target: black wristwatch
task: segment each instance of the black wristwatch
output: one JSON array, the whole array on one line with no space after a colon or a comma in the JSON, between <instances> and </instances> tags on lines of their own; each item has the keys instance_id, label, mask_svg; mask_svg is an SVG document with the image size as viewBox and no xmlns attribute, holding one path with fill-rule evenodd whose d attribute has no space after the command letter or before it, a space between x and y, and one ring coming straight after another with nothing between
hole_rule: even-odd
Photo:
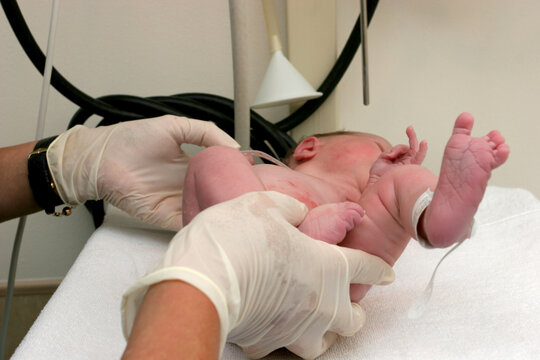
<instances>
[{"instance_id":1,"label":"black wristwatch","mask_svg":"<svg viewBox=\"0 0 540 360\"><path fill-rule=\"evenodd\" d=\"M30 186L34 197L38 205L44 209L47 214L53 214L58 216L63 215L69 215L71 212L71 208L67 207L63 209L62 213L55 212L55 207L64 204L58 193L52 176L49 169L47 159L47 150L51 143L55 140L57 136L54 136L38 141L32 152L28 155L28 177Z\"/></svg>"}]
</instances>

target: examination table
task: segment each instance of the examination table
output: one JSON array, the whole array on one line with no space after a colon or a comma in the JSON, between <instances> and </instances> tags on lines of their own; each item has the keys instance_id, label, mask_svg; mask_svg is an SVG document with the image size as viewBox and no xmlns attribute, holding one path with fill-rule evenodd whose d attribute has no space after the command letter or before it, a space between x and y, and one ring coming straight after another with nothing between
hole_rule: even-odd
<instances>
[{"instance_id":1,"label":"examination table","mask_svg":"<svg viewBox=\"0 0 540 360\"><path fill-rule=\"evenodd\" d=\"M423 291L436 265L446 250L425 250L412 240L395 266L396 280L391 286L374 287L362 302L368 316L365 327L353 337L340 339L321 359L540 359L540 202L526 190L489 186L478 212L476 234L445 259L437 272L432 298L423 316L412 321L407 316L408 308ZM144 275L161 256L173 234L145 226L113 209L107 213L104 223L90 238L76 261L16 351L12 359L119 359L126 344L121 331L120 306L122 293L138 278ZM242 359L247 358L238 347L228 344L221 359ZM294 355L282 350L268 356L267 359L296 359Z\"/></svg>"}]
</instances>

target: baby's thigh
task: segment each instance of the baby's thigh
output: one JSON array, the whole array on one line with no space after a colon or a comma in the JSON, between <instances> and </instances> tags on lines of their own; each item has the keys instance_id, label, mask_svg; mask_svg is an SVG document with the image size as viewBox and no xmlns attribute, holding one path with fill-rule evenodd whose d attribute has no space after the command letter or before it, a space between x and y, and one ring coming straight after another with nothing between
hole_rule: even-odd
<instances>
[{"instance_id":1,"label":"baby's thigh","mask_svg":"<svg viewBox=\"0 0 540 360\"><path fill-rule=\"evenodd\" d=\"M230 147L218 146L214 146L203 150L199 153L191 160L187 170L186 179L190 186L189 191L193 191L202 209L234 198L248 192L264 190L261 182L254 172L251 164L245 156L239 151Z\"/></svg>"},{"instance_id":2,"label":"baby's thigh","mask_svg":"<svg viewBox=\"0 0 540 360\"><path fill-rule=\"evenodd\" d=\"M403 165L394 168L386 173L375 183L369 185L362 196L362 200L368 203L379 202L383 205L392 213L396 213L400 204L403 204L403 200L415 195L417 192L424 192L427 188L436 186L437 181L437 177L424 167L417 165Z\"/></svg>"},{"instance_id":3,"label":"baby's thigh","mask_svg":"<svg viewBox=\"0 0 540 360\"><path fill-rule=\"evenodd\" d=\"M211 206L234 198L247 192L263 190L262 185L253 171L250 162L237 150L229 147L219 146L212 146L201 151L190 160L186 173L183 191L183 201L184 223L186 224L199 212Z\"/></svg>"},{"instance_id":4,"label":"baby's thigh","mask_svg":"<svg viewBox=\"0 0 540 360\"><path fill-rule=\"evenodd\" d=\"M434 190L437 185L438 177L433 174L427 169L421 166L415 165L405 165L396 168L383 175L377 182L369 186L363 194L361 203L364 207L368 215L372 217L379 227L391 229L397 224L399 229L404 231L412 237L415 233L411 219L415 204L419 197L428 189Z\"/></svg>"}]
</instances>

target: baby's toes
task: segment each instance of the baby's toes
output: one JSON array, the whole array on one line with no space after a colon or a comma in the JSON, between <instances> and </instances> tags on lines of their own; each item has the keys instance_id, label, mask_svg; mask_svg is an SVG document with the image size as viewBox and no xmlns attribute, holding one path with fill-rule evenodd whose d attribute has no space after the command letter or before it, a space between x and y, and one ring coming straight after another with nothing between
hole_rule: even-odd
<instances>
[{"instance_id":1,"label":"baby's toes","mask_svg":"<svg viewBox=\"0 0 540 360\"><path fill-rule=\"evenodd\" d=\"M460 114L456 120L454 125L453 132L454 135L461 134L465 135L470 136L472 128L473 128L474 120L473 116L470 114L465 112L461 114Z\"/></svg>"},{"instance_id":2,"label":"baby's toes","mask_svg":"<svg viewBox=\"0 0 540 360\"><path fill-rule=\"evenodd\" d=\"M508 145L504 143L501 143L494 151L494 157L495 161L494 168L495 168L501 165L508 159L510 151L510 149Z\"/></svg>"},{"instance_id":3,"label":"baby's toes","mask_svg":"<svg viewBox=\"0 0 540 360\"><path fill-rule=\"evenodd\" d=\"M510 150L509 146L505 143L505 139L499 131L494 130L484 137L484 138L491 148L494 160L493 169L503 164L507 159L509 155Z\"/></svg>"},{"instance_id":4,"label":"baby's toes","mask_svg":"<svg viewBox=\"0 0 540 360\"><path fill-rule=\"evenodd\" d=\"M495 149L506 141L500 132L496 130L492 130L489 134L485 136L485 140L489 143L493 150L494 149Z\"/></svg>"}]
</instances>

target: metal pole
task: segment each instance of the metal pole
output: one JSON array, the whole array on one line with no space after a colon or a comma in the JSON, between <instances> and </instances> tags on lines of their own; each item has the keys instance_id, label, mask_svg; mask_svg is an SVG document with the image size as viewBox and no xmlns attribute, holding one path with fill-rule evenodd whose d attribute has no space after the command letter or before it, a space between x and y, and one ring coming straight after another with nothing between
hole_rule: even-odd
<instances>
[{"instance_id":1,"label":"metal pole","mask_svg":"<svg viewBox=\"0 0 540 360\"><path fill-rule=\"evenodd\" d=\"M360 0L361 14L361 19L360 23L361 27L361 37L362 59L363 88L363 97L364 105L369 105L369 89L368 66L367 41L367 25L368 21L367 19L366 0Z\"/></svg>"},{"instance_id":2,"label":"metal pole","mask_svg":"<svg viewBox=\"0 0 540 360\"><path fill-rule=\"evenodd\" d=\"M240 144L243 149L249 149L250 145L250 111L248 87L248 69L247 26L246 22L248 17L245 4L245 0L229 0L233 62L234 86L234 102L235 140Z\"/></svg>"}]
</instances>

